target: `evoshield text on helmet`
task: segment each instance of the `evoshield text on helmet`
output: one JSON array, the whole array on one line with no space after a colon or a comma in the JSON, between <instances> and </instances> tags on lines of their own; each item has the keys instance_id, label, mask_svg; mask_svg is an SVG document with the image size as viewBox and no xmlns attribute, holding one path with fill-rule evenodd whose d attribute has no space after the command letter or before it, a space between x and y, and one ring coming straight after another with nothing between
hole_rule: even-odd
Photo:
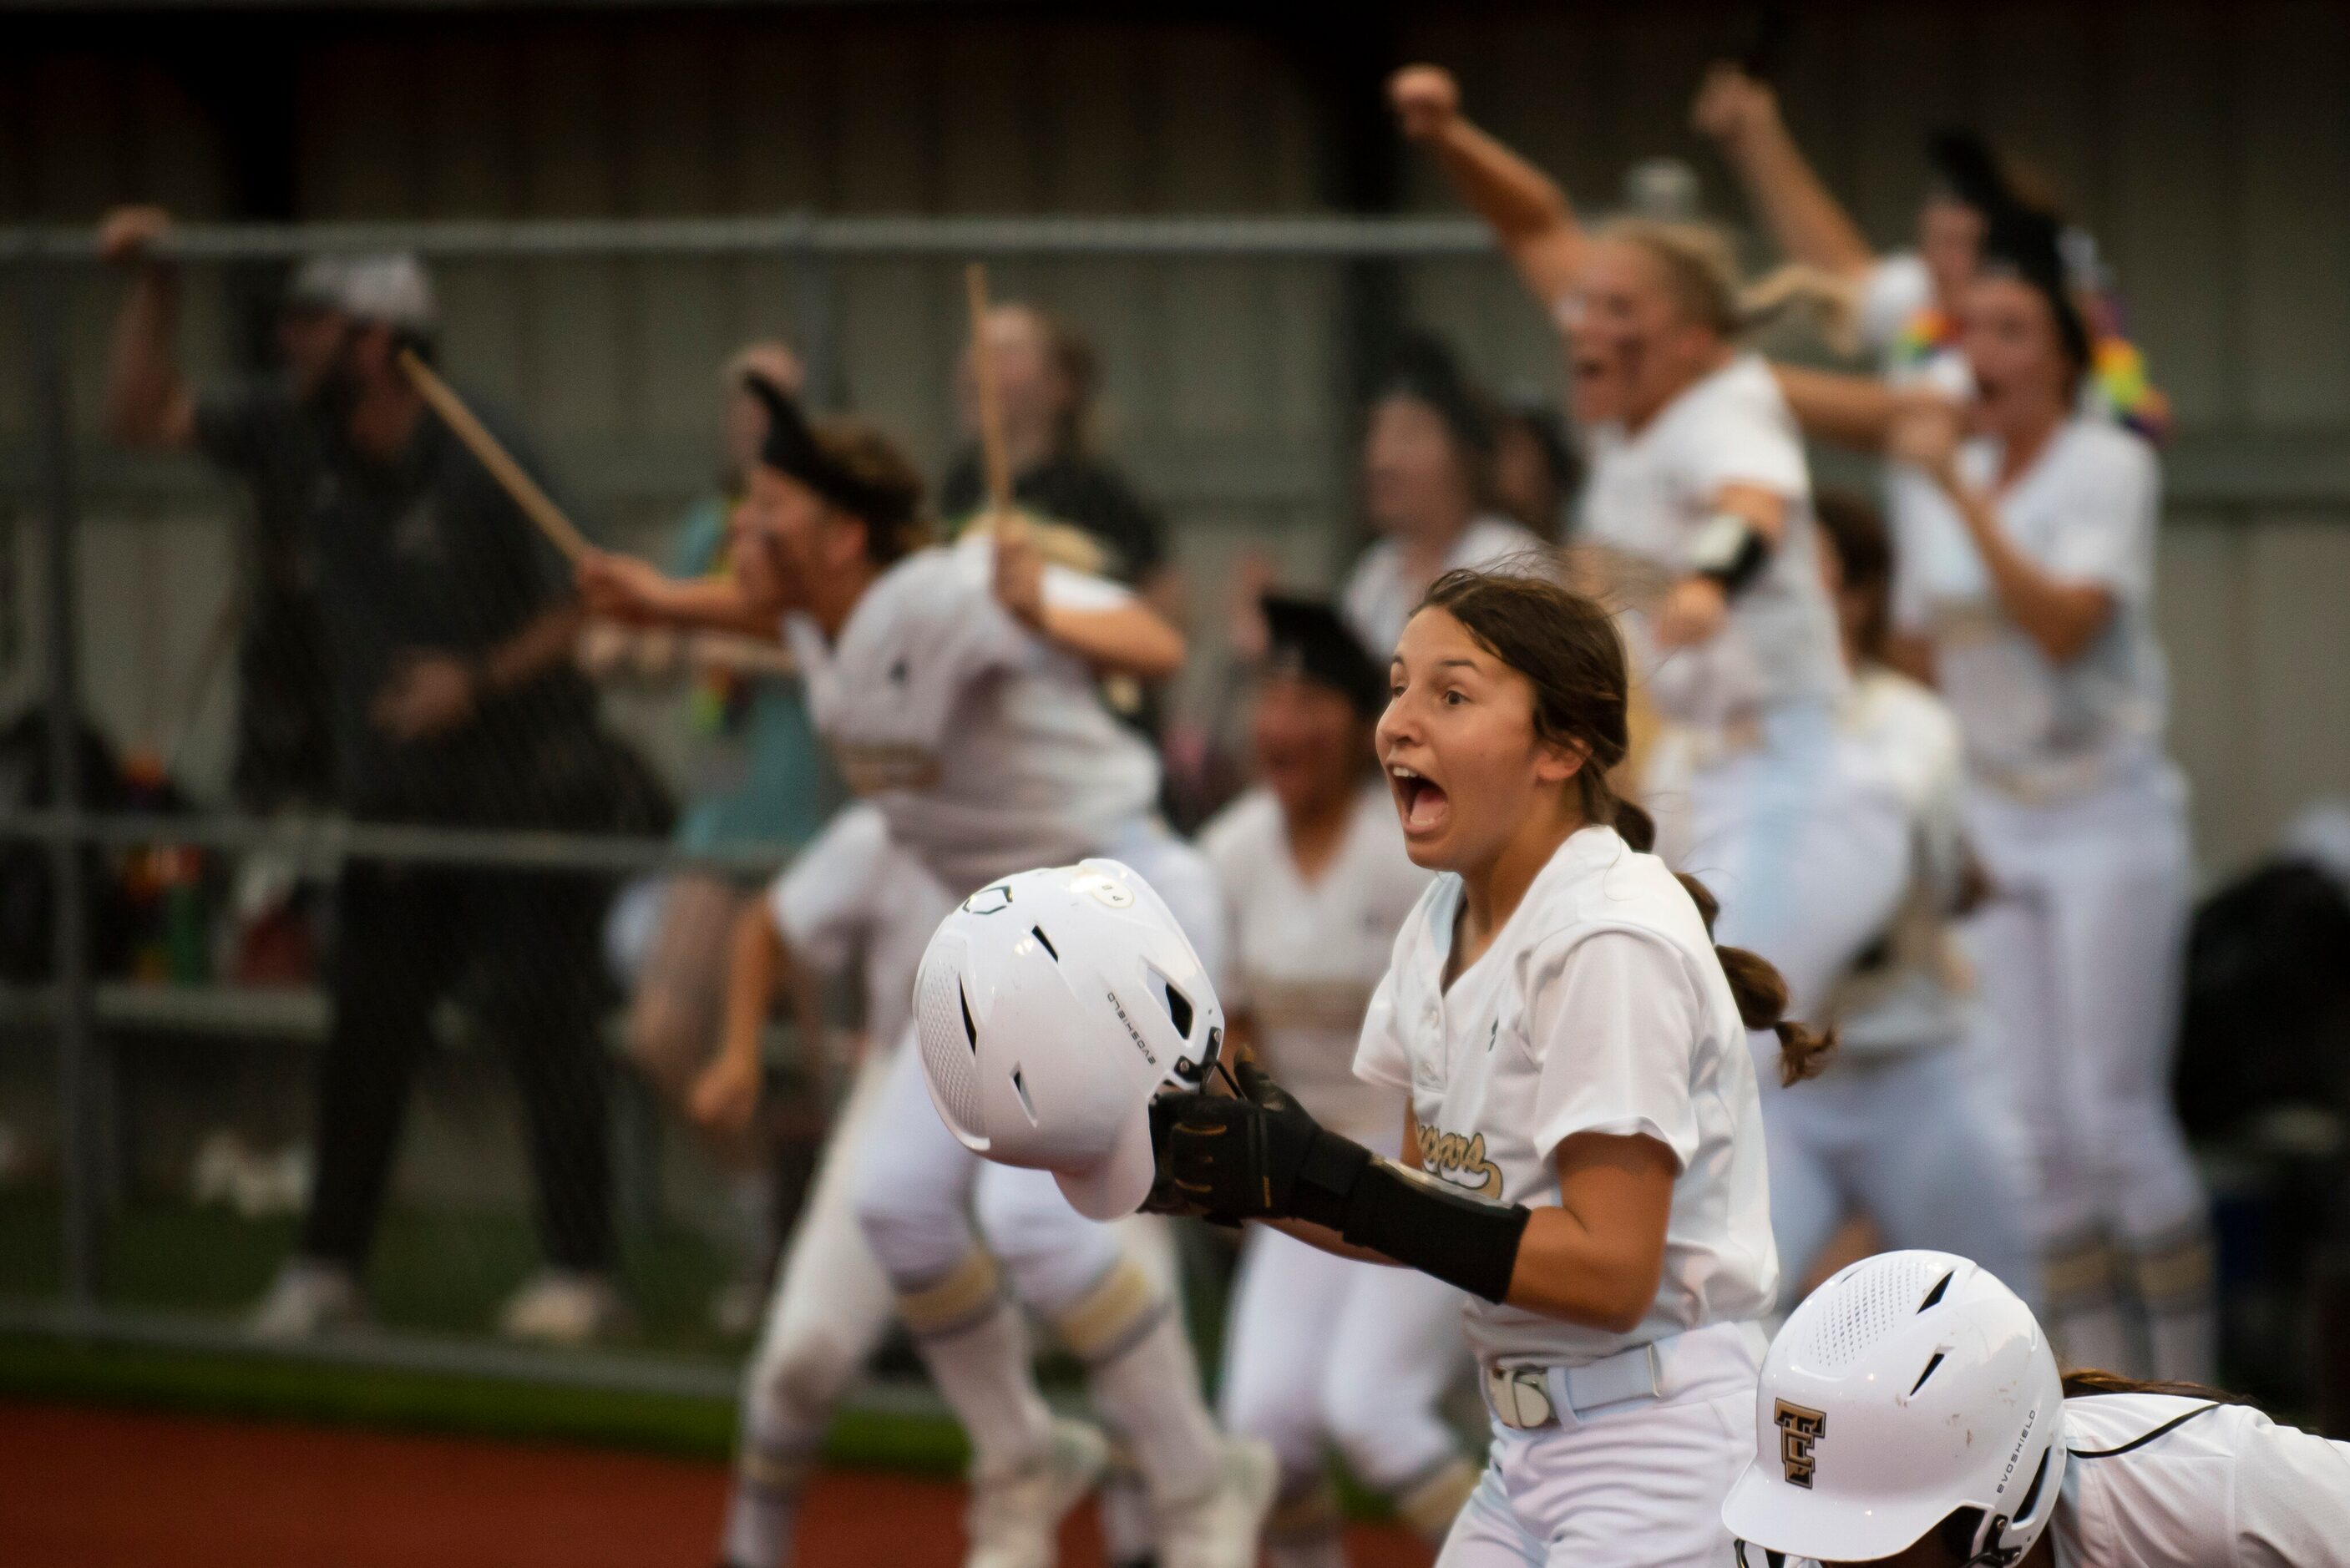
<instances>
[{"instance_id":1,"label":"evoshield text on helmet","mask_svg":"<svg viewBox=\"0 0 2350 1568\"><path fill-rule=\"evenodd\" d=\"M917 1018L922 1069L941 1117L965 1146L998 1162L1053 1170L1073 1206L1102 1220L1132 1212L1148 1194L1153 1175L1147 1104L1163 1085L1196 1088L1214 1068L1222 1044L1224 1017L1204 967L1163 900L1139 875L1117 860L1089 859L1079 864L1023 872L980 888L942 921L926 950L917 981Z\"/></svg>"}]
</instances>

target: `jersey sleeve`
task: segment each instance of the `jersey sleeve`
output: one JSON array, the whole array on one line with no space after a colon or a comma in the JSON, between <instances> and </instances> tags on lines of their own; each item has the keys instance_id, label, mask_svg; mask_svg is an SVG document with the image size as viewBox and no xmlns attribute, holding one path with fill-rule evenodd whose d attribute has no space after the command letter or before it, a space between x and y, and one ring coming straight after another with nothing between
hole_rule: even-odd
<instances>
[{"instance_id":1,"label":"jersey sleeve","mask_svg":"<svg viewBox=\"0 0 2350 1568\"><path fill-rule=\"evenodd\" d=\"M1392 966L1378 985L1367 1008L1354 1064L1354 1075L1360 1081L1409 1093L1413 1085L1410 1060L1398 1028L1395 970Z\"/></svg>"},{"instance_id":2,"label":"jersey sleeve","mask_svg":"<svg viewBox=\"0 0 2350 1568\"><path fill-rule=\"evenodd\" d=\"M2350 1565L2350 1445L2264 1421L2249 1433L2234 1461L2233 1563L2247 1568L2314 1568L2320 1564Z\"/></svg>"},{"instance_id":3,"label":"jersey sleeve","mask_svg":"<svg viewBox=\"0 0 2350 1568\"><path fill-rule=\"evenodd\" d=\"M1587 1132L1651 1137L1667 1146L1683 1168L1695 1155L1700 1139L1690 1092L1692 1057L1703 1018L1699 997L1678 952L1655 936L1609 929L1528 957L1526 1040L1541 1064L1533 1116L1534 1150L1546 1162L1567 1137Z\"/></svg>"},{"instance_id":4,"label":"jersey sleeve","mask_svg":"<svg viewBox=\"0 0 2350 1568\"><path fill-rule=\"evenodd\" d=\"M978 604L962 628L956 656L967 674L975 677L989 670L1028 667L1058 649L1050 640L1025 625L1003 606L984 575L987 566L983 556ZM1080 610L1115 609L1131 601L1133 593L1117 583L1048 563L1042 573L1041 596L1046 607Z\"/></svg>"},{"instance_id":5,"label":"jersey sleeve","mask_svg":"<svg viewBox=\"0 0 2350 1568\"><path fill-rule=\"evenodd\" d=\"M1906 252L1878 258L1871 266L1862 283L1857 324L1863 342L1872 351L1882 354L1918 312L1932 302L1931 278L1920 256Z\"/></svg>"},{"instance_id":6,"label":"jersey sleeve","mask_svg":"<svg viewBox=\"0 0 2350 1568\"><path fill-rule=\"evenodd\" d=\"M853 806L837 815L772 885L768 900L770 915L779 934L796 956L827 973L837 972L847 964L877 916L873 901L882 884L881 862L887 848L887 829L876 811Z\"/></svg>"},{"instance_id":7,"label":"jersey sleeve","mask_svg":"<svg viewBox=\"0 0 2350 1568\"><path fill-rule=\"evenodd\" d=\"M2102 430L2095 463L2084 462L2077 482L2067 489L2066 510L2044 557L2048 569L2061 578L2105 587L2124 601L2141 605L2152 599L2156 531L2159 504L2158 470L2150 451L2134 436Z\"/></svg>"},{"instance_id":8,"label":"jersey sleeve","mask_svg":"<svg viewBox=\"0 0 2350 1568\"><path fill-rule=\"evenodd\" d=\"M1687 428L1681 462L1699 505L1709 504L1720 489L1733 483L1755 485L1786 497L1808 493L1808 472L1800 437L1775 382L1760 361L1749 361L1701 421L1694 421Z\"/></svg>"}]
</instances>

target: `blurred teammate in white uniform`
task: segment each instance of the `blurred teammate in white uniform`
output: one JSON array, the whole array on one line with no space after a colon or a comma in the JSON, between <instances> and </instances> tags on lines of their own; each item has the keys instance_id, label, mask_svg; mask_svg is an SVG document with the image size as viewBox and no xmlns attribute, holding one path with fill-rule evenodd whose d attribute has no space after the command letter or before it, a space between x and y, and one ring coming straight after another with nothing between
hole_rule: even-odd
<instances>
[{"instance_id":1,"label":"blurred teammate in white uniform","mask_svg":"<svg viewBox=\"0 0 2350 1568\"><path fill-rule=\"evenodd\" d=\"M1807 466L1794 420L1766 363L1734 348L1744 311L1726 245L1701 228L1634 220L1586 234L1557 184L1465 119L1450 74L1424 65L1398 73L1390 90L1408 135L1430 144L1466 201L1486 219L1537 301L1555 312L1571 345L1578 388L1605 386L1612 421L1591 431L1578 537L1627 556L1666 585L1626 616L1635 659L1659 713L1695 736L1686 801L1667 803L1687 819L1687 867L1703 874L1721 898L1722 940L1761 952L1786 975L1799 1016L1816 1006L1840 962L1866 934L1843 926L1843 903L1816 896L1818 860L1803 853L1820 830L1819 791L1830 750L1832 706L1845 684L1834 620L1817 576ZM1881 876L1898 876L1898 853L1882 857Z\"/></svg>"},{"instance_id":2,"label":"blurred teammate in white uniform","mask_svg":"<svg viewBox=\"0 0 2350 1568\"><path fill-rule=\"evenodd\" d=\"M959 896L1014 870L1102 853L1124 860L1158 888L1214 971L1222 958L1221 909L1206 866L1151 816L1159 776L1155 757L1102 706L1093 685L1099 670L1161 680L1180 666L1182 638L1123 588L1045 566L1024 535L906 552L921 491L911 467L879 435L846 423L811 431L790 400L770 388L771 435L743 514L764 546L765 567L724 582L673 583L641 563L600 554L581 566L582 591L608 613L773 631L778 615L807 685L815 721L853 788L878 806L895 839ZM968 1216L980 1163L941 1124L912 1051L903 1050L876 1113L858 1199L866 1233L934 1380L971 1435L974 1451L970 1562L981 1568L1022 1568L1051 1561L1056 1521L1093 1484L1107 1459L1098 1432L1052 1418L1035 1385L1023 1321ZM1272 1460L1259 1444L1226 1441L1212 1428L1170 1290L1121 1251L1115 1232L1070 1210L1046 1172L981 1189L982 1220L1016 1290L1087 1366L1091 1397L1150 1481L1156 1540L1167 1568L1244 1563L1273 1488Z\"/></svg>"},{"instance_id":3,"label":"blurred teammate in white uniform","mask_svg":"<svg viewBox=\"0 0 2350 1568\"><path fill-rule=\"evenodd\" d=\"M1363 493L1368 521L1380 536L1357 561L1341 594L1341 607L1352 628L1376 658L1388 652L1429 584L1447 569L1485 566L1543 546L1543 540L1493 509L1494 436L1491 418L1448 351L1430 339L1407 344L1370 406L1364 437Z\"/></svg>"},{"instance_id":4,"label":"blurred teammate in white uniform","mask_svg":"<svg viewBox=\"0 0 2350 1568\"><path fill-rule=\"evenodd\" d=\"M1998 1281L1967 1259L1931 1251L1884 1253L1841 1271L1802 1304L1770 1348L1755 1400L1752 1461L1722 1511L1748 1568L1823 1563L1901 1568L2344 1568L2350 1563L2350 1446L2274 1423L2258 1410L2197 1385L2141 1383L2106 1373L2061 1374L2033 1313Z\"/></svg>"},{"instance_id":5,"label":"blurred teammate in white uniform","mask_svg":"<svg viewBox=\"0 0 2350 1568\"><path fill-rule=\"evenodd\" d=\"M1253 729L1257 784L1203 828L1201 842L1229 904L1235 980L1222 994L1230 1033L1326 1127L1389 1158L1400 1158L1405 1096L1354 1078L1352 1065L1365 1012L1405 919L1430 879L1409 858L1372 746L1372 729L1385 702L1385 678L1339 618L1320 602L1265 596L1270 649L1256 689ZM1272 1230L1249 1233L1228 1318L1221 1408L1228 1428L1271 1440L1283 1465L1283 1489L1266 1535L1274 1568L1328 1568L1343 1561L1336 1501L1325 1469L1325 1446L1336 1446L1360 1481L1388 1492L1403 1519L1430 1539L1440 1539L1476 1479L1438 1404L1466 1365L1459 1290L1427 1275L1338 1258Z\"/></svg>"},{"instance_id":6,"label":"blurred teammate in white uniform","mask_svg":"<svg viewBox=\"0 0 2350 1568\"><path fill-rule=\"evenodd\" d=\"M1162 1194L1216 1215L1265 1219L1341 1255L1418 1267L1469 1292L1466 1324L1495 1425L1489 1468L1448 1536L1441 1564L1716 1568L1728 1550L1717 1510L1748 1450L1741 1434L1778 1278L1750 1029L1777 1031L1790 1077L1815 1069L1819 1042L1780 1018L1784 986L1755 955L1714 947L1701 893L1645 852L1647 816L1614 797L1606 771L1624 758L1627 680L1622 644L1606 610L1543 577L1458 572L1440 580L1399 643L1378 740L1411 858L1439 875L1404 925L1362 1031L1357 1075L1411 1098L1401 1167L1331 1131L1247 1063L1239 1075L1246 1099L1189 1094L1163 1101Z\"/></svg>"},{"instance_id":7,"label":"blurred teammate in white uniform","mask_svg":"<svg viewBox=\"0 0 2350 1568\"><path fill-rule=\"evenodd\" d=\"M1866 503L1833 494L1819 498L1822 564L1855 680L1837 706L1829 815L1844 828L1804 851L1846 857L1851 876L1845 895L1873 913L1874 935L1849 958L1811 1022L1837 1030L1839 1054L1821 1080L1792 1092L1763 1085L1773 1222L1789 1308L1843 1219L1865 1213L1893 1248L1933 1247L1968 1255L2035 1297L2037 1279L2023 1138L1990 1050L1981 1045L1973 984L1951 924L1969 891L1960 739L1955 720L1935 694L1884 664L1892 565L1883 525ZM1670 739L1660 746L1650 778L1671 778L1685 750ZM1885 840L1898 836L1902 878L1890 884L1880 876Z\"/></svg>"},{"instance_id":8,"label":"blurred teammate in white uniform","mask_svg":"<svg viewBox=\"0 0 2350 1568\"><path fill-rule=\"evenodd\" d=\"M1938 406L1918 405L1892 431L1893 453L1932 479L1946 522L1971 548L1898 572L1896 621L1929 643L1937 680L1959 718L1966 746L1970 831L1994 889L1976 934L1982 984L2038 1162L2039 1220L2052 1331L2071 1363L2206 1380L2215 1355L2208 1207L2168 1096L2191 877L2183 781L2163 751L2168 676L2152 624L2159 463L2143 440L2076 406L2087 337L2065 288L2053 228L2022 213L1990 238L1983 272L1964 296L1961 342L1979 387L1965 428Z\"/></svg>"},{"instance_id":9,"label":"blurred teammate in white uniform","mask_svg":"<svg viewBox=\"0 0 2350 1568\"><path fill-rule=\"evenodd\" d=\"M694 1084L690 1103L698 1121L724 1130L747 1125L756 1108L761 1082L760 1033L776 988L802 971L838 972L861 961L864 1040L852 1086L836 1114L821 1167L791 1235L759 1341L744 1376L737 1466L721 1552L727 1568L774 1568L787 1559L802 1489L841 1395L880 1342L895 1313L892 1293L861 1231L854 1199L867 1137L910 1021L913 977L930 934L954 901L920 863L892 843L879 811L859 803L839 812L735 926L721 1050Z\"/></svg>"}]
</instances>

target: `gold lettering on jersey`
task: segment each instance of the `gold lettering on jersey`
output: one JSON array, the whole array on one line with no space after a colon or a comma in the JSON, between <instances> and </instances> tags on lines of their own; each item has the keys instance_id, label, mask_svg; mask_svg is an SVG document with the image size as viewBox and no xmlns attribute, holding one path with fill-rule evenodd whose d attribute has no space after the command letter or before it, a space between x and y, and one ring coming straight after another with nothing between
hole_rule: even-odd
<instances>
[{"instance_id":1,"label":"gold lettering on jersey","mask_svg":"<svg viewBox=\"0 0 2350 1568\"><path fill-rule=\"evenodd\" d=\"M937 786L941 773L938 755L929 749L910 743L840 744L835 748L835 756L850 792L859 797L891 790L920 791Z\"/></svg>"},{"instance_id":2,"label":"gold lettering on jersey","mask_svg":"<svg viewBox=\"0 0 2350 1568\"><path fill-rule=\"evenodd\" d=\"M1488 1158L1482 1134L1466 1137L1422 1125L1415 1129L1422 1169L1471 1194L1498 1199L1502 1191L1503 1175Z\"/></svg>"},{"instance_id":3,"label":"gold lettering on jersey","mask_svg":"<svg viewBox=\"0 0 2350 1568\"><path fill-rule=\"evenodd\" d=\"M1781 1430L1781 1455L1784 1480L1790 1484L1808 1490L1813 1487L1816 1465L1815 1446L1825 1436L1825 1413L1779 1399L1774 1402L1774 1422Z\"/></svg>"}]
</instances>

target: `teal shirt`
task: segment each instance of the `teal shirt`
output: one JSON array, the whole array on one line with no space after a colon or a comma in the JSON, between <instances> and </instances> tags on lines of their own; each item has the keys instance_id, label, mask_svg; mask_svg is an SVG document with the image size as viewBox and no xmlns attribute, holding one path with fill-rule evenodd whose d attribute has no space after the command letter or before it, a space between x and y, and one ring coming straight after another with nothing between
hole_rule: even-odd
<instances>
[{"instance_id":1,"label":"teal shirt","mask_svg":"<svg viewBox=\"0 0 2350 1568\"><path fill-rule=\"evenodd\" d=\"M681 847L700 851L758 842L795 849L813 836L846 794L815 732L801 683L795 678L750 678L710 672L696 676L684 712L690 736L684 783L687 799L675 832ZM673 576L700 577L718 568L725 547L729 500L713 494L696 503L685 518L668 568Z\"/></svg>"}]
</instances>

